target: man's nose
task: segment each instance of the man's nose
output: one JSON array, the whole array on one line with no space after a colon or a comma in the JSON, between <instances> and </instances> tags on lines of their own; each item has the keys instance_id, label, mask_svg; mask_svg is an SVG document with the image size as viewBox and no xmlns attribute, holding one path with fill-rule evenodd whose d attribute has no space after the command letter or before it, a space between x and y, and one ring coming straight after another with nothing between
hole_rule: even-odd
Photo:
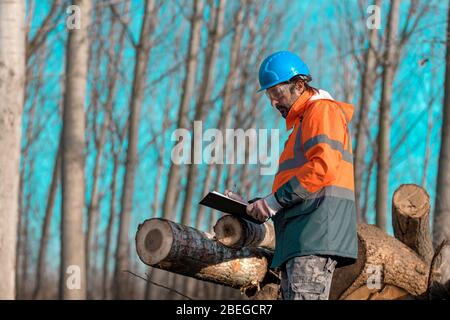
<instances>
[{"instance_id":1,"label":"man's nose","mask_svg":"<svg viewBox=\"0 0 450 320\"><path fill-rule=\"evenodd\" d=\"M278 102L277 100L273 99L271 99L271 106L275 108Z\"/></svg>"}]
</instances>

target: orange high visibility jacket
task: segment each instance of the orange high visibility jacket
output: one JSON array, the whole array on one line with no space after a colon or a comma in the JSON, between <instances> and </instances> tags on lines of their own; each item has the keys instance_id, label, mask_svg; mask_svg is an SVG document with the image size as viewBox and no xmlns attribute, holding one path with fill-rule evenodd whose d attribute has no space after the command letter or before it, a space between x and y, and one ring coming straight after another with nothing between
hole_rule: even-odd
<instances>
[{"instance_id":1,"label":"orange high visibility jacket","mask_svg":"<svg viewBox=\"0 0 450 320\"><path fill-rule=\"evenodd\" d=\"M357 256L356 213L354 201L354 181L352 148L350 132L348 127L354 111L353 105L336 101L325 91L321 90L317 93L304 92L293 105L286 119L287 129L293 129L286 143L279 160L279 167L273 183L272 192L282 208L273 218L276 234L276 248L271 267L277 267L291 257L313 254L335 256L339 263L339 257L346 258L340 260L351 263Z\"/></svg>"}]
</instances>

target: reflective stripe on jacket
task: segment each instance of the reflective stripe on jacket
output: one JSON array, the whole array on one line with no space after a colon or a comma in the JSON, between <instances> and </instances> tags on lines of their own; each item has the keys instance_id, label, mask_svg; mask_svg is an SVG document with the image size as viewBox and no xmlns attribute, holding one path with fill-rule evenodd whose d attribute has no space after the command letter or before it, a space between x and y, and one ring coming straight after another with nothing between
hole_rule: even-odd
<instances>
[{"instance_id":1,"label":"reflective stripe on jacket","mask_svg":"<svg viewBox=\"0 0 450 320\"><path fill-rule=\"evenodd\" d=\"M354 200L354 186L353 161L351 137L348 125L352 117L354 109L352 105L334 100L327 92L321 90L315 94L304 92L293 105L286 119L287 129L293 129L285 144L284 149L280 157L278 171L275 177L272 190L280 204L284 207L274 218L277 245L271 267L279 266L288 259L297 256L316 254L347 258L340 260L349 262L357 257L356 214Z\"/></svg>"}]
</instances>

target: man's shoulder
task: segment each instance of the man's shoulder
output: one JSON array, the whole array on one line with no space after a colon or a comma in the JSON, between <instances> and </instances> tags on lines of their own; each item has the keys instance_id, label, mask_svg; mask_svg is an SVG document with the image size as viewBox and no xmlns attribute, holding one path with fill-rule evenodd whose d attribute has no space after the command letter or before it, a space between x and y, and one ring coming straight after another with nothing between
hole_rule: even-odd
<instances>
[{"instance_id":1,"label":"man's shoulder","mask_svg":"<svg viewBox=\"0 0 450 320\"><path fill-rule=\"evenodd\" d=\"M317 99L310 101L308 107L305 111L303 116L305 120L307 119L322 118L329 115L333 115L340 111L337 108L337 102L333 99Z\"/></svg>"},{"instance_id":2,"label":"man's shoulder","mask_svg":"<svg viewBox=\"0 0 450 320\"><path fill-rule=\"evenodd\" d=\"M333 127L340 126L346 127L350 121L353 111L353 106L349 105L345 108L348 110L344 110L342 105L338 101L326 99L320 99L313 102L304 113L302 119L301 123L303 128L314 127L323 127L329 128Z\"/></svg>"}]
</instances>

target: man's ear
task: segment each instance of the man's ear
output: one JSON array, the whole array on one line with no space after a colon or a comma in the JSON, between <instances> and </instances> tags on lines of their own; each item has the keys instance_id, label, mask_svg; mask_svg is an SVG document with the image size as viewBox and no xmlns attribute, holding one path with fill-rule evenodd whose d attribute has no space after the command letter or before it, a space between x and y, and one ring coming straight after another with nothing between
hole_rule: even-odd
<instances>
[{"instance_id":1,"label":"man's ear","mask_svg":"<svg viewBox=\"0 0 450 320\"><path fill-rule=\"evenodd\" d=\"M303 81L297 81L295 84L294 88L301 94L302 93L303 93L305 85L304 87L304 85Z\"/></svg>"}]
</instances>

